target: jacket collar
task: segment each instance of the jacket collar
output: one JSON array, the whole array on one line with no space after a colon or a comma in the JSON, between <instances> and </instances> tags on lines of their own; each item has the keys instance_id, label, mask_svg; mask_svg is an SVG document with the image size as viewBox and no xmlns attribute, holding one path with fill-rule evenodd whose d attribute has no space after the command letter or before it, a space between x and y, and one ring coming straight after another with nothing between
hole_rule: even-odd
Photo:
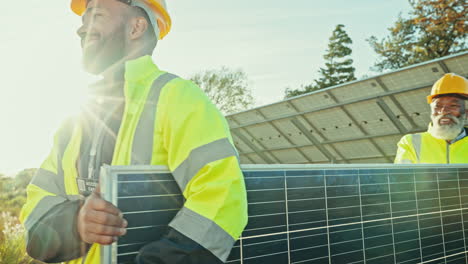
<instances>
[{"instance_id":1,"label":"jacket collar","mask_svg":"<svg viewBox=\"0 0 468 264\"><path fill-rule=\"evenodd\" d=\"M159 71L158 67L153 63L151 56L147 55L131 60L124 63L119 67L115 71L111 80L106 80L102 79L94 83L89 86L91 95L96 98L103 98L112 97L110 98L123 97L124 95L124 83L127 82L133 83L138 82L145 79L153 74L157 71Z\"/></svg>"},{"instance_id":2,"label":"jacket collar","mask_svg":"<svg viewBox=\"0 0 468 264\"><path fill-rule=\"evenodd\" d=\"M455 142L460 140L466 137L467 137L467 132L468 128L466 127L465 126L462 130L462 131L451 143L451 144L455 143Z\"/></svg>"},{"instance_id":3,"label":"jacket collar","mask_svg":"<svg viewBox=\"0 0 468 264\"><path fill-rule=\"evenodd\" d=\"M152 59L150 55L146 55L136 59L127 61L125 64L125 81L130 82L137 82L145 79L157 71L159 71L158 67L154 64Z\"/></svg>"}]
</instances>

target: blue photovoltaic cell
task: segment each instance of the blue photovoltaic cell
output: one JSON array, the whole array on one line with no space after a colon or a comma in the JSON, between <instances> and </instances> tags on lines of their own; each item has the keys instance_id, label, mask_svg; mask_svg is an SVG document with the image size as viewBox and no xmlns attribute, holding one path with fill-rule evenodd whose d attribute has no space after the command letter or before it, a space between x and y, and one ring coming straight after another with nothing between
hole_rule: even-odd
<instances>
[{"instance_id":1,"label":"blue photovoltaic cell","mask_svg":"<svg viewBox=\"0 0 468 264\"><path fill-rule=\"evenodd\" d=\"M465 208L468 201L468 166L450 166L439 168L433 166L401 167L393 166L350 168L338 165L321 168L317 166L272 170L266 165L264 169L244 170L244 174L249 204L249 221L240 241L236 242L227 263L422 263L467 263L466 248L468 234L464 231L468 221L468 213ZM138 249L146 243L158 239L184 202L178 186L170 174L145 171L119 174L116 169L117 203L129 223L128 234L119 239L117 250L118 263L132 263Z\"/></svg>"}]
</instances>

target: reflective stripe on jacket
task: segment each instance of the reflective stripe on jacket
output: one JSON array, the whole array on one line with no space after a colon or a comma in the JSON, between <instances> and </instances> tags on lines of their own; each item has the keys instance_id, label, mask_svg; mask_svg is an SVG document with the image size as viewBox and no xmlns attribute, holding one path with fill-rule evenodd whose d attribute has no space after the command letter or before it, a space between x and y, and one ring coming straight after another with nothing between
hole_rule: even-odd
<instances>
[{"instance_id":1,"label":"reflective stripe on jacket","mask_svg":"<svg viewBox=\"0 0 468 264\"><path fill-rule=\"evenodd\" d=\"M239 237L247 223L247 206L245 186L237 155L226 120L200 89L193 83L163 72L156 67L148 55L128 62L125 67L125 107L112 160L112 165L165 165L169 167L186 200L184 206L169 225L176 230L201 245L222 261L226 260L235 241ZM52 150L27 189L28 198L20 217L25 226L28 235L27 242L34 238L34 229L39 227L42 218L50 216L51 212L60 214L56 208L68 203L74 204L67 214L76 214L79 195L76 179L78 175L76 166L80 153L80 144L82 137L82 127L79 117L68 121L57 132ZM73 249L51 259L62 261L83 256L81 247L70 242ZM99 246L95 243L88 252L85 263L99 264ZM53 240L54 234L47 238L38 238L45 241ZM82 259L78 258L67 263L81 263ZM77 223L63 223L72 226ZM70 237L78 235L70 233Z\"/></svg>"},{"instance_id":2,"label":"reflective stripe on jacket","mask_svg":"<svg viewBox=\"0 0 468 264\"><path fill-rule=\"evenodd\" d=\"M436 164L459 163L468 163L468 135L450 144L444 140L435 138L428 132L405 135L398 143L397 156L396 154L395 163L421 163Z\"/></svg>"}]
</instances>

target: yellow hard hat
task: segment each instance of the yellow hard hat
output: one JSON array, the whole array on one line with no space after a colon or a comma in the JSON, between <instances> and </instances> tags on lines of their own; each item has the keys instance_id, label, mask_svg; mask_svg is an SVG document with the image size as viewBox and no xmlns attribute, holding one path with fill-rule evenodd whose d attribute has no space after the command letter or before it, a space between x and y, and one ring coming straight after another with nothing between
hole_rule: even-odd
<instances>
[{"instance_id":1,"label":"yellow hard hat","mask_svg":"<svg viewBox=\"0 0 468 264\"><path fill-rule=\"evenodd\" d=\"M171 28L171 19L167 11L167 6L166 8L165 0L132 0L135 1L139 1L143 3L151 9L156 17L158 29L159 29L159 39L163 39L167 35ZM86 11L87 0L71 0L71 8L73 12L80 16ZM152 14L147 14L150 15Z\"/></svg>"},{"instance_id":2,"label":"yellow hard hat","mask_svg":"<svg viewBox=\"0 0 468 264\"><path fill-rule=\"evenodd\" d=\"M428 105L430 104L433 98L439 95L446 94L458 94L464 97L468 97L468 80L461 76L457 75L453 73L447 73L436 82L434 84L432 88L431 93L427 98Z\"/></svg>"}]
</instances>

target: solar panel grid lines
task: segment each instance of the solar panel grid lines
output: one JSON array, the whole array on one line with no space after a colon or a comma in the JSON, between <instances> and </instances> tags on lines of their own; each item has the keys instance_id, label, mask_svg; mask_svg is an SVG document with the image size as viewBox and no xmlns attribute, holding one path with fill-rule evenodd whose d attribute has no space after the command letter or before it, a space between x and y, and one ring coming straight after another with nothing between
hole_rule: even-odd
<instances>
[{"instance_id":1,"label":"solar panel grid lines","mask_svg":"<svg viewBox=\"0 0 468 264\"><path fill-rule=\"evenodd\" d=\"M434 263L466 263L466 235L464 231L465 220L468 216L466 205L468 201L468 166L441 168L422 166L412 168L385 165L384 167L339 165L286 166L282 168L268 164L265 168L244 169L245 179L249 200L249 223L240 240L236 244L227 263ZM129 235L140 238L142 233L133 233L139 231L161 235L165 226L161 218L168 223L183 203L183 199L174 194L170 181L144 181L146 187L136 193L141 199L126 197L121 200L141 201L148 198L159 199L164 202L157 206L152 205L136 210L135 205L125 215L134 217L130 222L140 221L138 227L130 226ZM144 242L140 241L131 241L122 238L116 252L119 258L131 259ZM154 188L159 188L162 194L149 194L144 192ZM139 177L145 170L132 174L131 178ZM157 213L159 220L152 224ZM156 177L153 169L150 175ZM163 177L171 177L167 172ZM151 182L158 182L156 187ZM150 220L151 224L143 223Z\"/></svg>"},{"instance_id":2,"label":"solar panel grid lines","mask_svg":"<svg viewBox=\"0 0 468 264\"><path fill-rule=\"evenodd\" d=\"M361 180L360 180L361 178L359 174L358 181L359 198L360 210L361 230L364 230L364 225L363 221L364 221L363 217L362 206L362 195L361 188L362 190ZM365 241L364 232L361 232L362 247L365 248ZM363 258L365 264L366 262L366 253L364 250L363 254Z\"/></svg>"},{"instance_id":3,"label":"solar panel grid lines","mask_svg":"<svg viewBox=\"0 0 468 264\"><path fill-rule=\"evenodd\" d=\"M460 178L459 171L457 171L458 186L460 187L459 198L460 205L462 206L462 201L461 196L462 198L461 189ZM466 236L464 231L463 232L463 234L464 248L467 249L466 242ZM462 230L463 230L465 230L465 227L463 213L461 214L462 222ZM468 254L465 254L465 262L468 263Z\"/></svg>"},{"instance_id":4,"label":"solar panel grid lines","mask_svg":"<svg viewBox=\"0 0 468 264\"><path fill-rule=\"evenodd\" d=\"M288 213L289 215L288 204L288 187L286 177L284 177L285 198L285 203L286 221L286 225L287 231L286 229L287 235L287 244L288 260L288 264L292 263L291 262L291 258L290 254L291 250L290 244L289 227L289 220Z\"/></svg>"},{"instance_id":5,"label":"solar panel grid lines","mask_svg":"<svg viewBox=\"0 0 468 264\"><path fill-rule=\"evenodd\" d=\"M419 214L420 214L419 210L418 199L418 194L416 189L416 185L417 184L413 184L413 188L415 195L416 209L417 219L418 237L419 241L418 241L421 248L422 243L421 238L421 231ZM423 261L422 250L420 250L420 262L422 262ZM413 182L415 183L416 181L416 177L414 171L412 175L413 177Z\"/></svg>"},{"instance_id":6,"label":"solar panel grid lines","mask_svg":"<svg viewBox=\"0 0 468 264\"><path fill-rule=\"evenodd\" d=\"M440 210L442 210L441 205L440 188L439 183L439 179L438 174L436 175L437 179L437 187L439 202L439 206ZM448 255L446 254L445 243L444 235L440 236L442 237L442 244L444 256ZM440 219L442 230L442 234L444 233L444 224L442 216L442 212L440 215ZM446 262L446 257L444 260L445 264Z\"/></svg>"},{"instance_id":7,"label":"solar panel grid lines","mask_svg":"<svg viewBox=\"0 0 468 264\"><path fill-rule=\"evenodd\" d=\"M329 220L328 200L327 189L327 180L324 176L324 190L325 208L326 225L327 243L327 250L328 256L327 254L328 263L331 264L331 258L330 239Z\"/></svg>"},{"instance_id":8,"label":"solar panel grid lines","mask_svg":"<svg viewBox=\"0 0 468 264\"><path fill-rule=\"evenodd\" d=\"M393 213L391 196L390 177L387 177L388 191L389 204L390 210L391 229L392 234L392 238L393 244L392 242L393 248L393 252L394 262L396 263L397 260L396 259L395 240L395 235L393 217Z\"/></svg>"}]
</instances>

